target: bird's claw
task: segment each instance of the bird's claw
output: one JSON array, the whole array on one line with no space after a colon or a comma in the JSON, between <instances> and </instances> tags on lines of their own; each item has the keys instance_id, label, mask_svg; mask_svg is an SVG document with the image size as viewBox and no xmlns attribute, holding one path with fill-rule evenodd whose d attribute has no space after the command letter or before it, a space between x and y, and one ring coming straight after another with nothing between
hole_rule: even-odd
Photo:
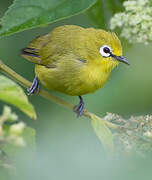
<instances>
[{"instance_id":1,"label":"bird's claw","mask_svg":"<svg viewBox=\"0 0 152 180\"><path fill-rule=\"evenodd\" d=\"M27 91L28 91L28 95L33 95L35 93L39 93L40 89L40 85L39 81L37 77L35 77L31 86Z\"/></svg>"},{"instance_id":2,"label":"bird's claw","mask_svg":"<svg viewBox=\"0 0 152 180\"><path fill-rule=\"evenodd\" d=\"M83 115L84 109L84 102L81 96L79 97L80 99L80 103L74 107L73 111L77 113L77 117L79 117Z\"/></svg>"}]
</instances>

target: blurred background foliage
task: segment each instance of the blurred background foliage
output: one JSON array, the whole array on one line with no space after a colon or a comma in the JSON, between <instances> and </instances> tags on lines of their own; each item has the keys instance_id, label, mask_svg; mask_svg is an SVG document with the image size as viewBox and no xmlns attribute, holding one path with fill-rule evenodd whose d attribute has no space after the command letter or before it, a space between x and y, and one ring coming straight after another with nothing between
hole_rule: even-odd
<instances>
[{"instance_id":1,"label":"blurred background foliage","mask_svg":"<svg viewBox=\"0 0 152 180\"><path fill-rule=\"evenodd\" d=\"M142 159L137 157L128 157L118 156L112 158L106 155L101 144L92 129L90 120L84 117L77 119L75 114L68 110L38 96L33 96L28 98L35 107L38 117L37 121L33 121L15 108L13 109L24 122L36 130L37 153L34 157L30 149L16 155L15 158L19 174L13 171L11 177L13 179L35 179L39 180L43 178L46 180L57 180L61 179L66 180L89 179L87 180L98 179L142 179L151 177L151 157ZM151 82L152 73L151 69L152 65L152 56L151 45L136 44L129 46L122 38L123 50L123 55L127 57L131 64L130 66L120 64L112 73L111 77L104 87L95 93L84 96L86 107L88 110L97 114L103 116L108 112L119 114L128 119L131 115L142 115L151 114L152 108L152 80ZM73 24L88 27L94 26L100 28L108 29L110 17L116 12L123 10L122 4L122 0L100 0L90 9L84 13L52 24L47 27L30 30L0 39L0 57L3 61L17 72L32 82L34 75L34 65L19 56L20 50L26 46L31 40L37 36L48 32L57 26L67 24ZM0 5L0 15L1 17L11 4L13 0L1 0ZM77 105L78 99L75 97L71 97L53 92L51 93L58 96ZM9 174L4 172L0 172L0 180L9 179ZM2 110L3 104L1 102L0 106Z\"/></svg>"}]
</instances>

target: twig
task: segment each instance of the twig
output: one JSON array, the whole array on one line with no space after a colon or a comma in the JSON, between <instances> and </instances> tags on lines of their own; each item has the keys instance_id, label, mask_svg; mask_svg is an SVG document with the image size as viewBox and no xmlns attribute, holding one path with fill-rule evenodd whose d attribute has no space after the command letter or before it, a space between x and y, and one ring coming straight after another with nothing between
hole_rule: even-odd
<instances>
[{"instance_id":1,"label":"twig","mask_svg":"<svg viewBox=\"0 0 152 180\"><path fill-rule=\"evenodd\" d=\"M9 76L20 84L26 88L29 88L30 87L32 83L24 78L20 75L18 74L6 65L0 60L0 68L5 74ZM73 110L74 106L74 105L56 96L51 95L51 94L44 90L40 90L39 95L56 103L57 104L62 105L67 108ZM114 129L118 129L121 128L117 125L100 118L101 117L97 117L99 118L110 128ZM92 116L96 116L96 115L92 113L87 111L88 110L84 110L83 115L91 119L92 119Z\"/></svg>"}]
</instances>

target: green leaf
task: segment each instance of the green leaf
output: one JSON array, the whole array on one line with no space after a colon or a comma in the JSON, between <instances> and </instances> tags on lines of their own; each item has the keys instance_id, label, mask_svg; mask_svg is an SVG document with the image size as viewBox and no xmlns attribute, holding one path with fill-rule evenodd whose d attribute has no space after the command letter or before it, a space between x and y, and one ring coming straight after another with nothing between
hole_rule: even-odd
<instances>
[{"instance_id":1,"label":"green leaf","mask_svg":"<svg viewBox=\"0 0 152 180\"><path fill-rule=\"evenodd\" d=\"M113 15L114 14L119 11L123 10L123 8L122 4L124 0L98 0L89 10L88 8L87 14L88 16L92 21L97 28L109 29L109 21L110 19Z\"/></svg>"},{"instance_id":2,"label":"green leaf","mask_svg":"<svg viewBox=\"0 0 152 180\"><path fill-rule=\"evenodd\" d=\"M0 100L4 101L17 107L22 111L28 115L30 117L34 119L36 119L36 113L34 109L34 108L31 103L29 103L28 99L21 87L17 84L11 80L4 76L0 75Z\"/></svg>"},{"instance_id":3,"label":"green leaf","mask_svg":"<svg viewBox=\"0 0 152 180\"><path fill-rule=\"evenodd\" d=\"M92 125L96 134L102 143L106 152L113 152L114 148L113 137L111 132L102 119L93 114L91 116L92 121Z\"/></svg>"},{"instance_id":4,"label":"green leaf","mask_svg":"<svg viewBox=\"0 0 152 180\"><path fill-rule=\"evenodd\" d=\"M96 1L97 0L14 0L14 2L9 8L1 20L1 24L2 28L0 30L0 36L5 36L19 32L24 30L42 26L70 17L81 13L93 5Z\"/></svg>"}]
</instances>

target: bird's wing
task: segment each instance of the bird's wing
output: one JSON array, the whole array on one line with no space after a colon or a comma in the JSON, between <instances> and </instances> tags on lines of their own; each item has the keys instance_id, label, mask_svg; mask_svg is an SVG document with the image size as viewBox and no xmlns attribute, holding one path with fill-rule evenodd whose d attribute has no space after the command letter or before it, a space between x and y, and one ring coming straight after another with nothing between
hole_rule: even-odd
<instances>
[{"instance_id":1,"label":"bird's wing","mask_svg":"<svg viewBox=\"0 0 152 180\"><path fill-rule=\"evenodd\" d=\"M27 47L21 50L21 56L33 63L41 65L48 67L54 67L57 61L59 60L61 61L65 55L66 55L71 52L69 45L67 45L68 43L61 40L57 40L51 38L51 33L46 35L38 37L31 42L29 44ZM57 38L59 39L59 37Z\"/></svg>"},{"instance_id":2,"label":"bird's wing","mask_svg":"<svg viewBox=\"0 0 152 180\"><path fill-rule=\"evenodd\" d=\"M49 43L50 39L50 34L45 35L41 36L40 36L36 38L31 42L30 42L28 46L21 50L21 54L20 55L26 59L36 64L44 65L44 63L40 54L40 53L44 46L45 46Z\"/></svg>"},{"instance_id":3,"label":"bird's wing","mask_svg":"<svg viewBox=\"0 0 152 180\"><path fill-rule=\"evenodd\" d=\"M65 58L68 57L75 56L72 58L75 58L79 60L84 60L84 58L86 62L86 58L88 53L85 47L86 47L86 42L85 37L86 39L86 33L84 29L78 26L68 25L64 26L61 26L56 28L52 31L46 35L38 37L31 42L27 47L22 50L21 56L36 64L44 65L45 66L49 67L53 67L60 61L65 61Z\"/></svg>"}]
</instances>

